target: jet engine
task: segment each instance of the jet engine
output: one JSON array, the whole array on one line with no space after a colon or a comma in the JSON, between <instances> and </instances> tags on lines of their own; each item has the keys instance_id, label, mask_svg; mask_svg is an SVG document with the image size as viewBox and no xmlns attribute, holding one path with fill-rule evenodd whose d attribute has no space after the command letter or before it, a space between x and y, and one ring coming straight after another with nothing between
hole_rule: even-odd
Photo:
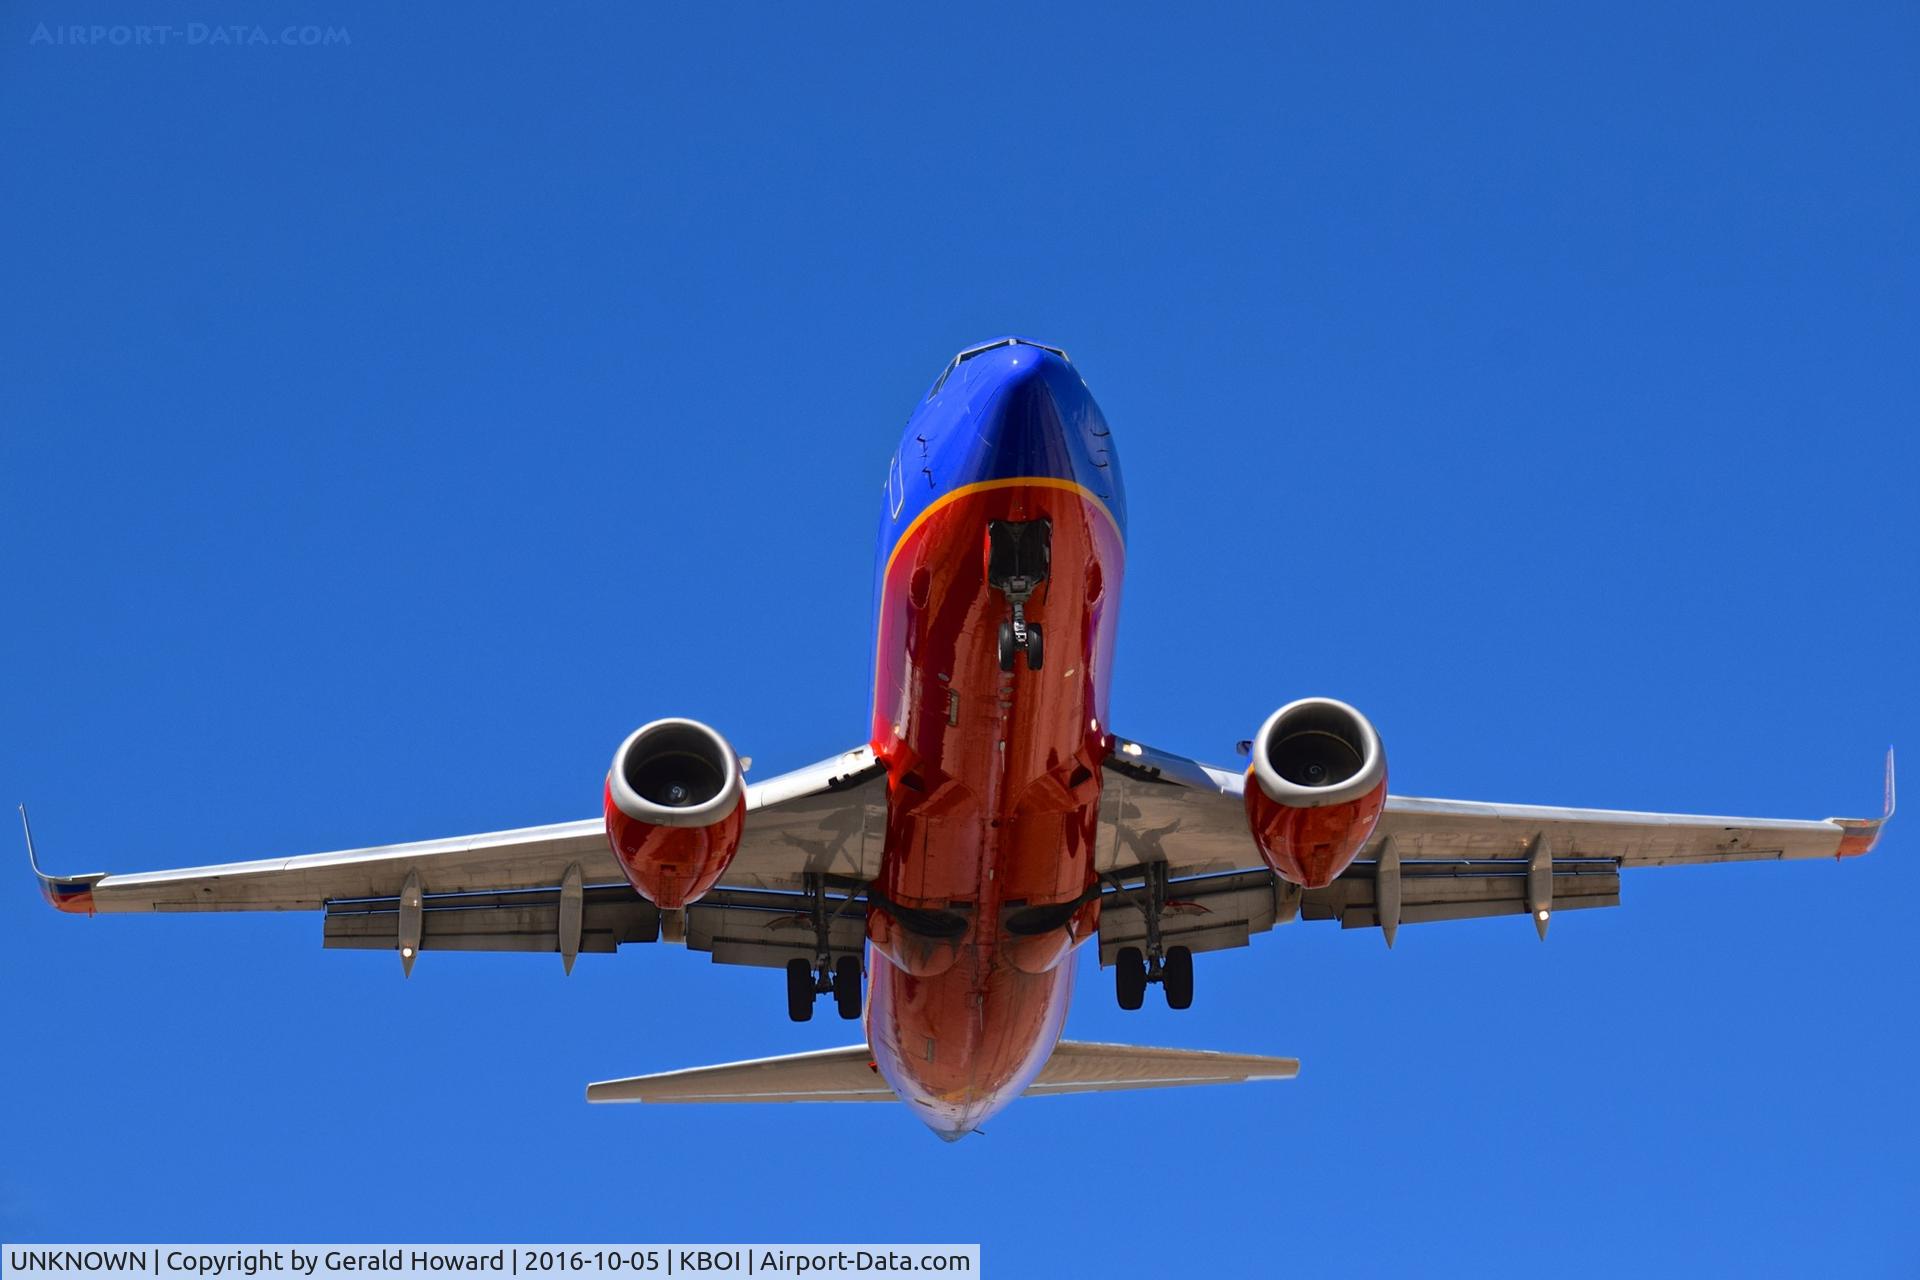
<instances>
[{"instance_id":1,"label":"jet engine","mask_svg":"<svg viewBox=\"0 0 1920 1280\"><path fill-rule=\"evenodd\" d=\"M1306 698L1283 706L1267 719L1252 744L1251 784L1243 792L1250 826L1265 861L1281 878L1311 888L1327 886L1353 861L1375 829L1386 798L1387 767L1379 737L1370 722L1353 707L1329 698Z\"/></svg>"},{"instance_id":2,"label":"jet engine","mask_svg":"<svg viewBox=\"0 0 1920 1280\"><path fill-rule=\"evenodd\" d=\"M605 788L605 816L608 839L630 882L646 898L663 909L679 909L702 897L723 874L738 848L744 826L745 787L741 764L728 742L714 729L690 719L661 719L640 727L621 744L612 761Z\"/></svg>"}]
</instances>

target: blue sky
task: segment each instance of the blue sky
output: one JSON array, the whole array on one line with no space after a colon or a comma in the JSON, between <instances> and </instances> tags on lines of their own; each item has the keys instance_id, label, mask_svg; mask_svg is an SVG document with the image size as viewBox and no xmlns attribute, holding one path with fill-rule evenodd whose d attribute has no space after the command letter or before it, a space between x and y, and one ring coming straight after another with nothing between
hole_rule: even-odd
<instances>
[{"instance_id":1,"label":"blue sky","mask_svg":"<svg viewBox=\"0 0 1920 1280\"><path fill-rule=\"evenodd\" d=\"M1331 693L1375 717L1401 793L1783 816L1873 813L1885 744L1920 745L1914 664L1920 16L1912 6L1288 6L906 11L901 6L240 6L8 5L0 30L0 799L30 801L45 859L63 870L135 869L334 848L592 815L609 752L642 719L684 713L715 723L768 774L850 746L865 733L871 538L886 459L913 401L956 348L1010 330L1066 346L1116 428L1133 516L1114 706L1120 732L1219 761L1283 699ZM1299 1055L1290 1086L1027 1102L950 1148L898 1108L587 1109L585 1080L845 1042L842 1025L785 1021L779 977L659 948L582 960L428 954L405 983L392 956L323 952L315 916L63 919L42 907L21 862L0 902L6 1088L0 1092L0 1234L11 1240L981 1240L991 1274L1344 1267L1357 1272L1911 1274L1920 1264L1911 903L1920 885L1911 817L1867 860L1632 873L1621 910L1562 916L1544 947L1524 919L1407 928L1390 955L1375 934L1302 924L1201 963L1195 1008L1122 1015L1088 955L1069 1035ZM338 26L351 42L323 47L36 45L38 22Z\"/></svg>"}]
</instances>

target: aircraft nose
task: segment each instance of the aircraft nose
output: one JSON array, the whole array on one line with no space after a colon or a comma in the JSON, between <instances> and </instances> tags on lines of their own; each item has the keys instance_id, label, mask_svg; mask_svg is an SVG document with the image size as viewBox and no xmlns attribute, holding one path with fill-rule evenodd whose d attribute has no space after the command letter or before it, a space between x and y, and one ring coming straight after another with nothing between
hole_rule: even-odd
<instances>
[{"instance_id":1,"label":"aircraft nose","mask_svg":"<svg viewBox=\"0 0 1920 1280\"><path fill-rule=\"evenodd\" d=\"M1086 417L1093 403L1078 375L1061 357L1035 347L1016 347L990 357L1003 367L993 370L994 384L975 423L1001 474L1074 478L1085 466Z\"/></svg>"}]
</instances>

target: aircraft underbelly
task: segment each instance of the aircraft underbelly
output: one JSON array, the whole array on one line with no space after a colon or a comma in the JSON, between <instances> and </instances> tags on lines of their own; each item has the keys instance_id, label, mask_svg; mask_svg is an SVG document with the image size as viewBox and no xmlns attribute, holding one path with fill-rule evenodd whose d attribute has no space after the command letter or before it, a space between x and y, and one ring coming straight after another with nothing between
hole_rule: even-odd
<instances>
[{"instance_id":1,"label":"aircraft underbelly","mask_svg":"<svg viewBox=\"0 0 1920 1280\"><path fill-rule=\"evenodd\" d=\"M1023 1091L1038 1073L1061 1033L1072 983L1070 953L1097 930L1095 846L1106 729L1106 697L1123 563L1119 533L1103 507L1072 485L1038 482L980 486L939 503L902 539L887 565L881 594L873 744L888 767L889 826L878 897L900 910L871 912L869 1037L878 1067L896 1091L942 1133L963 1134ZM1026 617L1045 637L1040 670L1019 655L1012 673L1001 670L999 632L1010 611L1005 593L990 584L987 539L992 521L1049 523L1052 560L1047 578L1026 603Z\"/></svg>"}]
</instances>

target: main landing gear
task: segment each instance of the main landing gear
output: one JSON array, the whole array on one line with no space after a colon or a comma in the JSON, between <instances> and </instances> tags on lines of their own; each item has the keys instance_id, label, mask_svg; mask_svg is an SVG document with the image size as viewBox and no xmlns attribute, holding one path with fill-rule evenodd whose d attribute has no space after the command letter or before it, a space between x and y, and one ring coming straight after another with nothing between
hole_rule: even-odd
<instances>
[{"instance_id":1,"label":"main landing gear","mask_svg":"<svg viewBox=\"0 0 1920 1280\"><path fill-rule=\"evenodd\" d=\"M1042 670L1044 659L1044 637L1040 625L1027 622L1026 604L1039 585L1047 580L1050 570L1051 522L1044 518L1025 522L989 521L988 585L1004 593L1010 605L1010 617L998 625L998 659L1002 672L1013 672L1017 654L1025 653L1029 672Z\"/></svg>"},{"instance_id":2,"label":"main landing gear","mask_svg":"<svg viewBox=\"0 0 1920 1280\"><path fill-rule=\"evenodd\" d=\"M1143 1006L1145 989L1151 983L1161 983L1169 1009L1182 1010L1191 1007L1194 987L1194 970L1191 950L1184 946L1163 947L1161 933L1161 918L1167 899L1168 872L1165 864L1156 862L1146 865L1145 901L1142 906L1146 927L1145 949L1130 946L1119 948L1115 960L1117 1002L1123 1010L1138 1010Z\"/></svg>"},{"instance_id":3,"label":"main landing gear","mask_svg":"<svg viewBox=\"0 0 1920 1280\"><path fill-rule=\"evenodd\" d=\"M844 955L818 967L801 957L789 960L786 967L788 1011L791 1020L797 1022L810 1021L818 995L831 993L839 1016L847 1020L859 1019L862 1007L862 968L859 956Z\"/></svg>"},{"instance_id":4,"label":"main landing gear","mask_svg":"<svg viewBox=\"0 0 1920 1280\"><path fill-rule=\"evenodd\" d=\"M811 961L796 956L786 964L788 1015L793 1022L810 1021L818 996L831 993L839 1016L846 1020L858 1019L862 1011L862 960L857 954L842 954L836 958L831 954L829 913L824 877L809 874L806 879L815 938L815 958Z\"/></svg>"}]
</instances>

